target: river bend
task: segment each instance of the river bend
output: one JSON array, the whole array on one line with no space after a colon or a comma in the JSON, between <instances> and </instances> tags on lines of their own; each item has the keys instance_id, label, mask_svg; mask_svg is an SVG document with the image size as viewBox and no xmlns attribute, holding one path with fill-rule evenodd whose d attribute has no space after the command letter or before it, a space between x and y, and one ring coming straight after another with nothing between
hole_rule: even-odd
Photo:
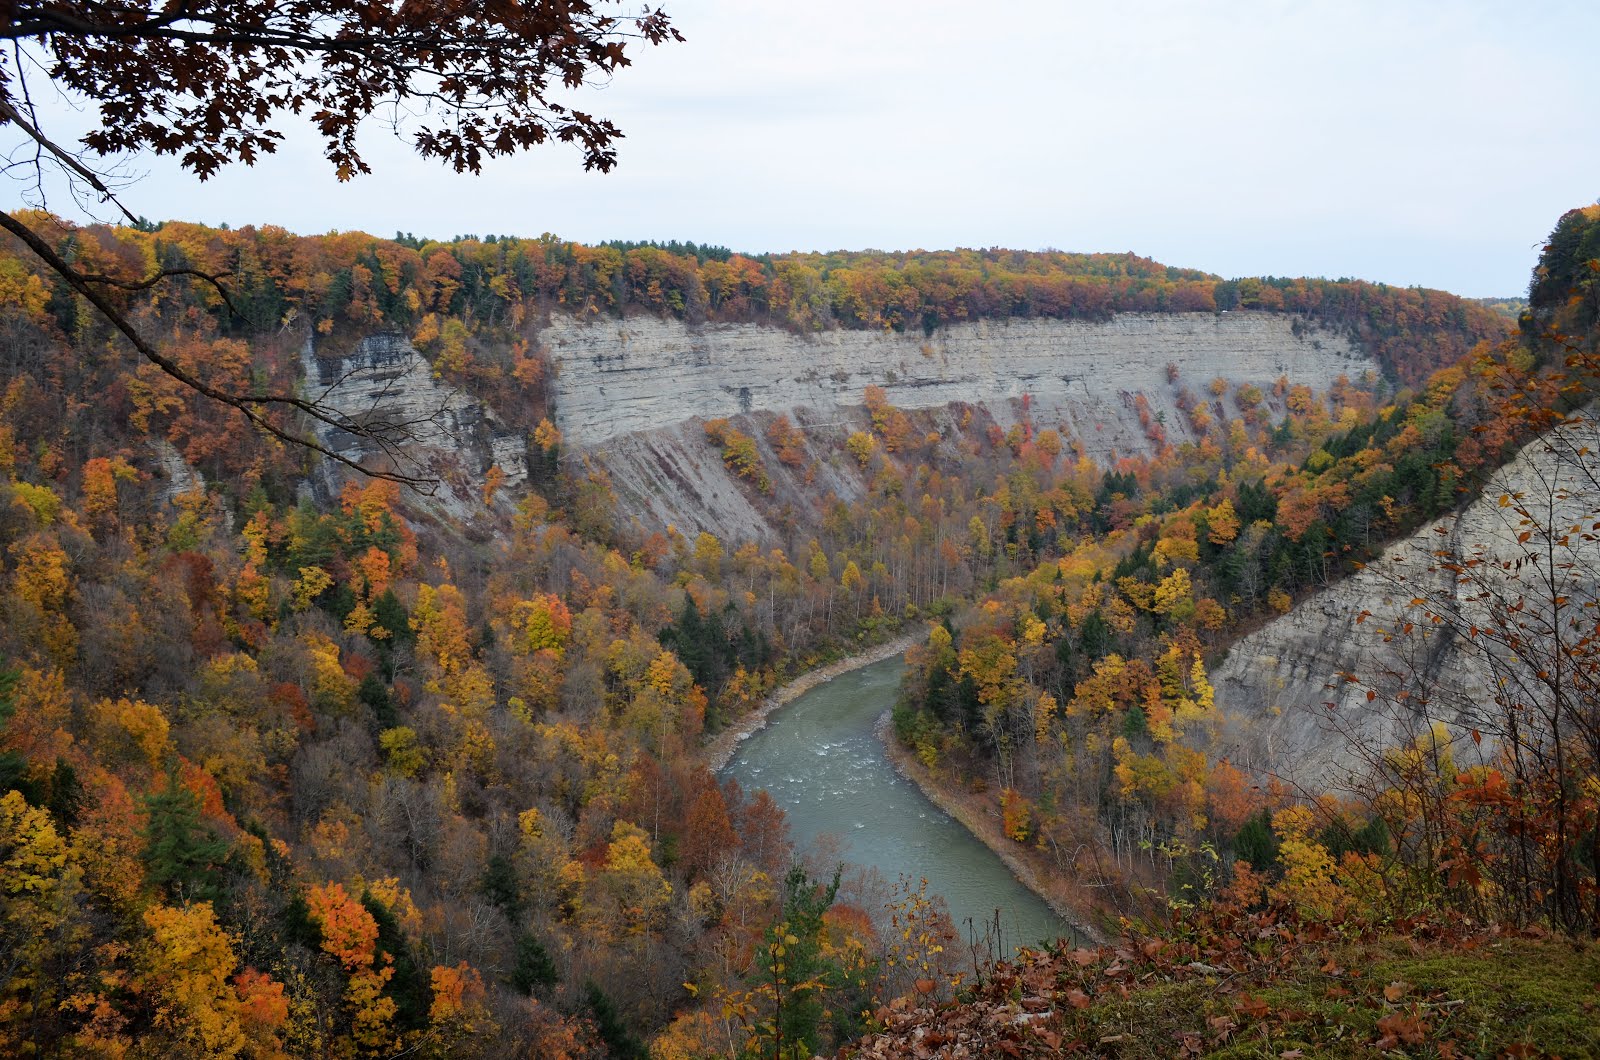
<instances>
[{"instance_id":1,"label":"river bend","mask_svg":"<svg viewBox=\"0 0 1600 1060\"><path fill-rule=\"evenodd\" d=\"M874 731L875 722L896 700L904 662L899 656L845 673L813 689L773 714L767 725L742 743L724 771L749 792L764 787L787 812L793 840L802 847L831 832L843 841L842 856L853 863L877 868L891 884L903 874L913 880L926 876L930 891L943 895L964 938L970 918L979 936L999 911L1006 951L1068 935L1069 929L1040 898L1022 886L993 852L927 799L917 787L894 771Z\"/></svg>"}]
</instances>

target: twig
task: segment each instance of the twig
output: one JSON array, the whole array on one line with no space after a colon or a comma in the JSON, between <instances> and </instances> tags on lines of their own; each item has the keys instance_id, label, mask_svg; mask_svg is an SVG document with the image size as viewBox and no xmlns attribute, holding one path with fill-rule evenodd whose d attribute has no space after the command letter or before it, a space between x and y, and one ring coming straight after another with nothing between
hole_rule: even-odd
<instances>
[{"instance_id":1,"label":"twig","mask_svg":"<svg viewBox=\"0 0 1600 1060\"><path fill-rule=\"evenodd\" d=\"M310 449L369 477L397 482L425 495L434 495L440 480L396 471L374 470L322 444L313 436L293 433L269 421L262 409L279 404L293 408L324 424L376 442L391 458L398 458L398 447L386 435L397 426L380 421L363 423L304 399L282 395L236 395L206 383L157 350L107 298L94 279L75 270L41 237L10 214L0 210L0 226L18 238L73 289L98 309L133 345L142 356L166 374L204 396L237 410L260 429L284 442Z\"/></svg>"}]
</instances>

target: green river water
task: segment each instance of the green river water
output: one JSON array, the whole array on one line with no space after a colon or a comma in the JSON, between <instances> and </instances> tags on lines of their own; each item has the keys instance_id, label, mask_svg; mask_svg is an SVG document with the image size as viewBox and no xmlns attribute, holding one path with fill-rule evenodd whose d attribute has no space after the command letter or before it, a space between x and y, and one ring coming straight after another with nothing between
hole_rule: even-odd
<instances>
[{"instance_id":1,"label":"green river water","mask_svg":"<svg viewBox=\"0 0 1600 1060\"><path fill-rule=\"evenodd\" d=\"M979 938L998 912L1005 951L1071 934L1068 928L1041 899L1018 883L993 852L927 799L916 786L895 772L873 730L876 721L896 700L904 663L900 656L847 672L815 688L773 714L764 728L742 743L724 771L750 793L764 787L787 812L793 840L801 847L830 832L843 840L842 858L878 869L887 880L928 878L930 891L943 895L962 937L967 937L969 917Z\"/></svg>"}]
</instances>

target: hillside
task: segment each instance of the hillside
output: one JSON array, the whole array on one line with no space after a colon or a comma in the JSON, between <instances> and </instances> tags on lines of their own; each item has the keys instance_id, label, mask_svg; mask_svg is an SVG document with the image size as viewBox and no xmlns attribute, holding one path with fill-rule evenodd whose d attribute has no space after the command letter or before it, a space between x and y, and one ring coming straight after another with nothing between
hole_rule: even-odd
<instances>
[{"instance_id":1,"label":"hillside","mask_svg":"<svg viewBox=\"0 0 1600 1060\"><path fill-rule=\"evenodd\" d=\"M1544 931L1499 931L1444 919L1419 918L1396 926L1348 921L1333 926L1280 903L1247 913L1236 900L1224 900L1201 912L1178 912L1160 930L1130 934L1110 946L1032 954L998 967L957 1005L939 1006L902 999L880 1013L885 1028L850 1045L840 1057L889 1059L1094 1056L1123 1058L1389 1056L1584 1057L1600 1051L1600 1026L1593 986L1600 974L1595 947L1549 937Z\"/></svg>"},{"instance_id":2,"label":"hillside","mask_svg":"<svg viewBox=\"0 0 1600 1060\"><path fill-rule=\"evenodd\" d=\"M1466 627L1492 628L1504 619L1496 606L1523 596L1529 628L1549 628L1554 620L1546 601L1558 595L1585 609L1600 587L1600 546L1568 530L1585 522L1596 502L1590 454L1600 450L1592 405L1523 450L1488 479L1479 495L1461 510L1384 549L1365 569L1320 592L1229 647L1226 662L1211 671L1220 711L1230 716L1213 752L1256 774L1274 774L1314 792L1344 786L1368 770L1375 752L1411 742L1437 721L1459 735L1492 729L1485 708L1502 665L1458 635ZM1520 571L1528 555L1546 542L1518 537L1534 525L1555 528L1549 536L1559 555L1552 585L1536 585ZM1441 556L1472 556L1480 572L1467 579L1441 561ZM1427 621L1430 612L1450 616L1447 624ZM1426 613L1413 600L1427 599Z\"/></svg>"}]
</instances>

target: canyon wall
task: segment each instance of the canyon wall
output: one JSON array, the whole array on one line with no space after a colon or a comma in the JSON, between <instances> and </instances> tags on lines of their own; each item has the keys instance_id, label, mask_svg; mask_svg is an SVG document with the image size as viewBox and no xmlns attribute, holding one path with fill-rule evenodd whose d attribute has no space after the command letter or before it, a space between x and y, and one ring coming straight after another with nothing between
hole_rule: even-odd
<instances>
[{"instance_id":1,"label":"canyon wall","mask_svg":"<svg viewBox=\"0 0 1600 1060\"><path fill-rule=\"evenodd\" d=\"M1423 735L1436 720L1453 728L1457 763L1464 766L1491 752L1499 725L1495 689L1520 687L1538 699L1537 671L1558 672L1553 653L1557 628L1576 641L1564 614L1594 629L1592 606L1600 580L1600 493L1593 453L1600 452L1600 433L1590 414L1530 444L1493 476L1478 498L1456 516L1437 521L1385 550L1382 560L1314 595L1286 614L1232 645L1225 662L1211 673L1219 708L1227 718L1215 751L1256 774L1274 773L1319 792L1367 774L1375 755ZM1524 644L1515 654L1477 631L1510 628ZM1466 739L1473 727L1485 738L1481 746Z\"/></svg>"},{"instance_id":2,"label":"canyon wall","mask_svg":"<svg viewBox=\"0 0 1600 1060\"><path fill-rule=\"evenodd\" d=\"M931 335L835 330L806 335L749 324L691 325L652 317L590 321L557 314L536 337L552 364L551 398L570 468L586 460L605 473L618 497L621 520L645 530L709 531L728 541L768 537L778 518L807 523L830 496L853 501L866 489L859 469L840 452L843 438L867 425L862 406L865 388L880 385L893 405L910 410L972 409L979 423L1008 427L1026 413L1037 428L1055 427L1078 452L1103 463L1153 448L1137 402L1173 443L1190 439L1188 420L1176 402L1183 387L1235 417L1231 396L1216 400L1206 390L1213 378L1270 389L1281 376L1324 392L1341 374L1356 380L1378 366L1344 336L1287 314L1124 314L1103 322L1044 320L982 321L941 328ZM506 427L482 401L435 378L428 363L402 335L372 335L341 356L322 356L309 340L303 355L307 392L350 418L407 424L414 437L404 450L417 464L404 470L442 480L434 509L459 519L482 509L479 494L487 469L498 465L512 488L526 480L528 439ZM756 439L775 482L774 497L759 501L726 467L700 427L714 417L730 417ZM807 439L809 476L802 482L780 465L762 437L765 423L778 413L789 415ZM377 456L374 446L343 431L324 429L319 435L328 447L355 460ZM941 434L954 438L963 417L936 410ZM337 478L326 461L318 488L332 490Z\"/></svg>"},{"instance_id":3,"label":"canyon wall","mask_svg":"<svg viewBox=\"0 0 1600 1060\"><path fill-rule=\"evenodd\" d=\"M1269 386L1281 376L1323 391L1342 373L1354 379L1378 366L1342 336L1283 314L1239 312L1214 314L1124 314L1105 322L1046 320L981 321L944 327L931 334L834 330L804 335L749 324L688 325L649 317L581 323L574 317L559 316L539 334L540 343L556 367L558 424L569 444L590 450L622 435L665 428L690 418L707 419L761 411L824 410L860 406L866 386L879 385L896 407L919 410L960 402L986 406L1000 423L1014 422L1026 394L1036 426L1064 428L1092 458L1141 451L1147 446L1130 401L1142 392L1176 438L1184 432L1167 371L1170 363L1197 390L1213 378Z\"/></svg>"},{"instance_id":4,"label":"canyon wall","mask_svg":"<svg viewBox=\"0 0 1600 1060\"><path fill-rule=\"evenodd\" d=\"M831 495L850 501L865 491L858 469L839 452L843 438L867 425L861 407L866 386L881 386L891 404L909 410L972 406L981 420L1008 427L1026 411L1036 428L1055 427L1078 452L1103 463L1152 449L1135 402L1140 396L1173 443L1191 439L1187 418L1176 403L1181 387L1208 401L1207 385L1216 377L1269 390L1281 376L1324 392L1341 374L1356 380L1378 366L1343 336L1283 314L1241 312L1216 314L1127 314L1099 323L1051 320L983 321L941 328L932 335L836 330L807 335L743 324L689 325L653 318L583 322L558 316L538 336L553 365L556 418L573 458L585 455L605 468L626 517L646 529L705 530L731 540L766 537L775 527L724 464L699 427L706 418L728 417L755 439L776 485L774 496L803 523L806 509ZM811 481L792 483L762 438L765 423L778 413L787 414L804 432L817 473ZM960 418L940 412L942 434L952 437ZM1238 416L1230 396L1219 411Z\"/></svg>"},{"instance_id":5,"label":"canyon wall","mask_svg":"<svg viewBox=\"0 0 1600 1060\"><path fill-rule=\"evenodd\" d=\"M480 489L490 466L500 466L507 486L515 487L527 479L527 439L502 424L485 402L435 377L430 364L403 335L383 334L364 337L349 354L323 357L309 338L302 353L306 398L320 401L330 410L355 422L395 424L403 440L403 462L395 463L372 441L319 423L318 438L328 449L353 460L374 460L374 466L440 481L431 505L450 517L465 518L481 505ZM337 477L334 462L323 460L318 477L318 487L330 491Z\"/></svg>"}]
</instances>

